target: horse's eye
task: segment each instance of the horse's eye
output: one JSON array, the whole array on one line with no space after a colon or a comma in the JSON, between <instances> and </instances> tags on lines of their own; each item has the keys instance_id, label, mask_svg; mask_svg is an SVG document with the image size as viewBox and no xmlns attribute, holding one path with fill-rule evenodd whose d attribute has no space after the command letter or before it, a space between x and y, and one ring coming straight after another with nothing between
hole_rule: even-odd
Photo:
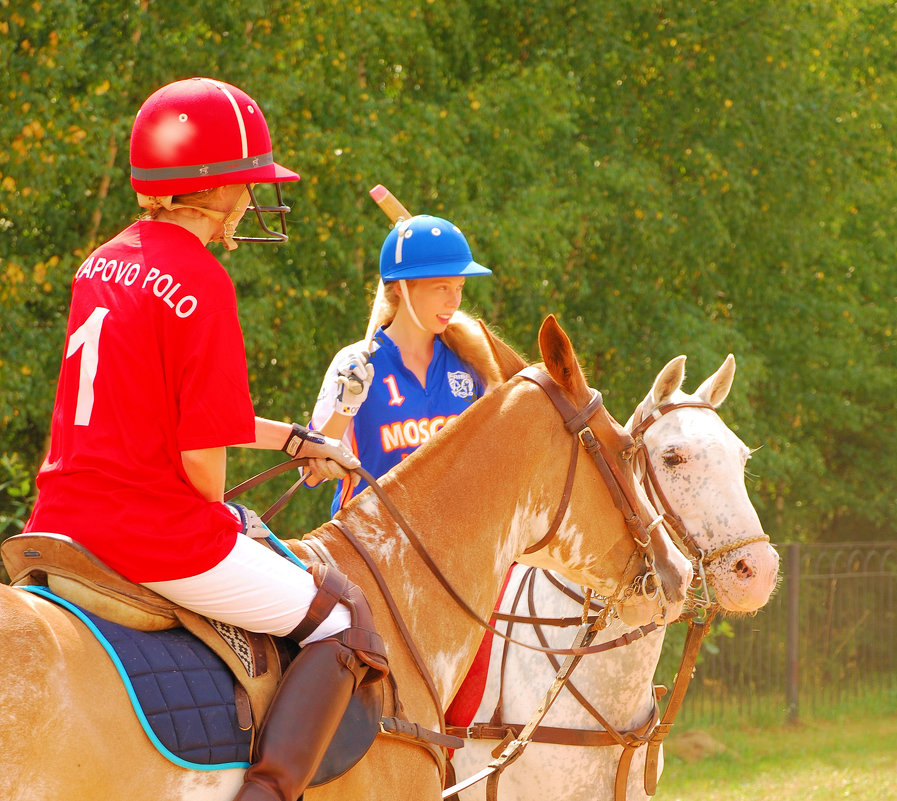
<instances>
[{"instance_id":1,"label":"horse's eye","mask_svg":"<svg viewBox=\"0 0 897 801\"><path fill-rule=\"evenodd\" d=\"M663 462L666 467L675 467L685 462L685 457L673 450L671 450L664 453L662 457Z\"/></svg>"}]
</instances>

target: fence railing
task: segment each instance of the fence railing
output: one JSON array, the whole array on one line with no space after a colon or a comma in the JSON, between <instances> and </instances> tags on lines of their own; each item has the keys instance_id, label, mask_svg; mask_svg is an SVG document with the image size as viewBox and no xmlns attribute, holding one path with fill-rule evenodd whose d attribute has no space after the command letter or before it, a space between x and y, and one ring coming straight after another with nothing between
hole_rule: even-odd
<instances>
[{"instance_id":1,"label":"fence railing","mask_svg":"<svg viewBox=\"0 0 897 801\"><path fill-rule=\"evenodd\" d=\"M897 694L897 542L854 542L833 544L790 544L777 547L782 558L780 586L766 607L753 617L715 620L679 719L685 723L712 723L735 718L756 723L794 721L801 716L814 716L860 697L880 698L892 704Z\"/></svg>"}]
</instances>

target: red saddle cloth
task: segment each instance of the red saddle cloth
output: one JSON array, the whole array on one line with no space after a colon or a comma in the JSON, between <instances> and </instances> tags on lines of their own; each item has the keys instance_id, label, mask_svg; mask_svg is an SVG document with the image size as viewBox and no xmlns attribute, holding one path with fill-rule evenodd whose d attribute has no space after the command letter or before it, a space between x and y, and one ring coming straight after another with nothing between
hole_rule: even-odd
<instances>
[{"instance_id":1,"label":"red saddle cloth","mask_svg":"<svg viewBox=\"0 0 897 801\"><path fill-rule=\"evenodd\" d=\"M460 688L446 711L445 720L447 725L465 727L470 725L483 698L488 674L491 652L494 636L492 632L486 631L470 669ZM505 577L496 606L500 604L509 581L510 569ZM489 622L494 626L496 620L492 618Z\"/></svg>"}]
</instances>

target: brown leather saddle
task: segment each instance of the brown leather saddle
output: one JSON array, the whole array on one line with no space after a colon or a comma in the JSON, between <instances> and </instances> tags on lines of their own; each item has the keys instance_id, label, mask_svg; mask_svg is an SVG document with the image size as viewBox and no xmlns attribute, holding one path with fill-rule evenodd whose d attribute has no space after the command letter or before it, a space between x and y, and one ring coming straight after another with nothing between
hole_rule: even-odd
<instances>
[{"instance_id":1,"label":"brown leather saddle","mask_svg":"<svg viewBox=\"0 0 897 801\"><path fill-rule=\"evenodd\" d=\"M233 674L238 724L242 730L253 730L253 741L289 661L286 649L271 635L256 633L211 620L179 606L151 590L123 577L69 537L51 533L28 533L10 537L0 545L0 552L13 586L32 585L47 586L53 593L97 616L130 628L151 632L182 626L198 638L226 664ZM383 682L359 686L346 712L311 786L324 784L340 776L364 756L379 731L383 702Z\"/></svg>"}]
</instances>

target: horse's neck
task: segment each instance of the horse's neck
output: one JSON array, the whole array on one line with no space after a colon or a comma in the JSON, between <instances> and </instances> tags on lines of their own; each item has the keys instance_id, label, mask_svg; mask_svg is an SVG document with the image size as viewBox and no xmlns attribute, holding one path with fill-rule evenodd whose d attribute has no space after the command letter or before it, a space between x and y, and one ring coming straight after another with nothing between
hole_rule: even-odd
<instances>
[{"instance_id":1,"label":"horse's neck","mask_svg":"<svg viewBox=\"0 0 897 801\"><path fill-rule=\"evenodd\" d=\"M501 415L492 414L498 400L491 395L479 401L459 419L450 423L432 444L422 447L414 456L381 479L381 485L449 583L483 620L490 616L507 570L531 538L528 522L535 517L530 503L540 492L528 486L537 481L540 489L545 478L562 487L562 477L554 479L532 431L532 403L525 400L511 405L512 411ZM373 492L369 490L340 512L340 520L360 540L382 572L441 693L448 698L462 678L483 634L483 629L461 610L415 552L399 525ZM330 535L327 543L333 552L346 547ZM531 464L524 464L520 454L530 454Z\"/></svg>"}]
</instances>

